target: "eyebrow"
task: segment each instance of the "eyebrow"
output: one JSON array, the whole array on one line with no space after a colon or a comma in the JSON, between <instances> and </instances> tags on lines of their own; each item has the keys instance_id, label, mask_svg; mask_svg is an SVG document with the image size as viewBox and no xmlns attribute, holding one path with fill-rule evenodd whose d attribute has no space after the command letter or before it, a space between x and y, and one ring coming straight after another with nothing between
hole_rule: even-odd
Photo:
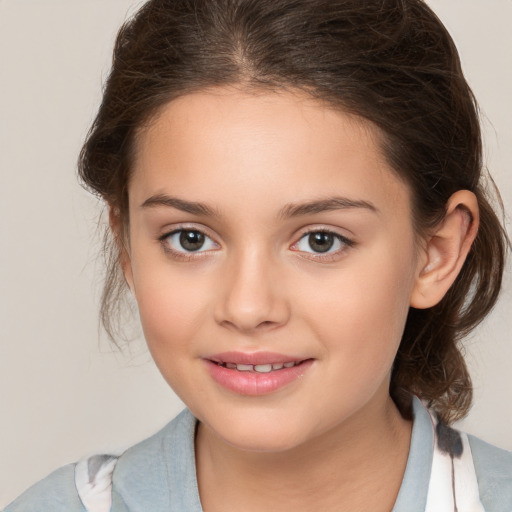
<instances>
[{"instance_id":1,"label":"eyebrow","mask_svg":"<svg viewBox=\"0 0 512 512\"><path fill-rule=\"evenodd\" d=\"M374 213L379 213L378 208L368 201L362 200L354 200L343 197L333 197L325 199L298 204L288 204L282 209L279 215L280 218L289 218L299 216L319 213L327 211L351 209L365 209Z\"/></svg>"},{"instance_id":2,"label":"eyebrow","mask_svg":"<svg viewBox=\"0 0 512 512\"><path fill-rule=\"evenodd\" d=\"M324 199L312 201L298 204L292 203L285 205L278 214L278 218L284 219L335 210L358 209L364 209L375 213L379 213L378 208L374 206L371 202L363 200L355 200L343 197L332 197ZM220 213L215 209L204 203L190 201L163 194L157 194L144 201L141 206L142 208L165 207L171 207L190 214L201 216L216 217L220 217Z\"/></svg>"},{"instance_id":3,"label":"eyebrow","mask_svg":"<svg viewBox=\"0 0 512 512\"><path fill-rule=\"evenodd\" d=\"M141 208L149 208L161 206L174 208L190 214L213 217L220 217L219 213L211 207L203 203L189 201L170 196L163 194L159 194L150 197L142 203Z\"/></svg>"}]
</instances>

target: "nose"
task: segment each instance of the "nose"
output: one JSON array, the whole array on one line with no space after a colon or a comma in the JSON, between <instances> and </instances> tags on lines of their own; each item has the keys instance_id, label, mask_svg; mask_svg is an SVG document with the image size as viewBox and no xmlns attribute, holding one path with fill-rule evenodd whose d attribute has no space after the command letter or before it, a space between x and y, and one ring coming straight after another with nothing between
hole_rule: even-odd
<instances>
[{"instance_id":1,"label":"nose","mask_svg":"<svg viewBox=\"0 0 512 512\"><path fill-rule=\"evenodd\" d=\"M282 273L275 261L271 257L264 255L259 251L246 248L239 257L235 257L228 263L222 279L221 292L216 303L215 318L218 324L233 330L246 333L251 333L274 329L287 323L290 315L290 308L286 296Z\"/></svg>"}]
</instances>

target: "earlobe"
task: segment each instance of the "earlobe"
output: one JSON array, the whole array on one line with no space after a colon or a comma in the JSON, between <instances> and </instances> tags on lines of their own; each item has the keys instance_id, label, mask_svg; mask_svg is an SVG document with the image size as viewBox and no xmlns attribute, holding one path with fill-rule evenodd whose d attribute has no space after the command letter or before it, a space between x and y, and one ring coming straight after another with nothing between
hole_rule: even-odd
<instances>
[{"instance_id":1,"label":"earlobe","mask_svg":"<svg viewBox=\"0 0 512 512\"><path fill-rule=\"evenodd\" d=\"M479 220L479 211L476 196L471 192L464 189L453 194L448 201L445 217L430 235L426 242L411 296L410 306L420 309L430 308L440 302L457 277L465 261L478 230Z\"/></svg>"},{"instance_id":2,"label":"earlobe","mask_svg":"<svg viewBox=\"0 0 512 512\"><path fill-rule=\"evenodd\" d=\"M118 253L118 263L121 267L125 280L132 293L134 292L133 279L130 256L125 242L126 236L122 220L118 208L111 206L109 208L109 223Z\"/></svg>"}]
</instances>

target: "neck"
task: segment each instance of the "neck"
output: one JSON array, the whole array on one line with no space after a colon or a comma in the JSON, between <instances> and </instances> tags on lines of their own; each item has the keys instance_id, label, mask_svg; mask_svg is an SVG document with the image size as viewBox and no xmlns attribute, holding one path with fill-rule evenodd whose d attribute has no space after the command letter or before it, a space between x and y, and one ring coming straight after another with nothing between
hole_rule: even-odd
<instances>
[{"instance_id":1,"label":"neck","mask_svg":"<svg viewBox=\"0 0 512 512\"><path fill-rule=\"evenodd\" d=\"M205 426L200 425L196 442L198 481L204 512L239 510L250 512L267 510L271 503L272 511L333 510L361 510L390 511L396 499L406 466L411 434L411 424L402 418L388 395L384 400L376 398L362 410L346 421L320 436L292 449L276 453L266 453L243 451L231 446L224 442Z\"/></svg>"}]
</instances>

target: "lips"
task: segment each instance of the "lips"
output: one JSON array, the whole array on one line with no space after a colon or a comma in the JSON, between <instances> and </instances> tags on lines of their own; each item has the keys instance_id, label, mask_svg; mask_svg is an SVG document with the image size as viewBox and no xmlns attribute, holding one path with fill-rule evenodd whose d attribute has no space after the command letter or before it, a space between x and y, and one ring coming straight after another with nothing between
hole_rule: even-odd
<instances>
[{"instance_id":1,"label":"lips","mask_svg":"<svg viewBox=\"0 0 512 512\"><path fill-rule=\"evenodd\" d=\"M256 396L275 392L295 381L300 377L304 375L313 362L313 359L302 359L281 354L266 352L252 353L230 352L210 356L204 359L212 379L223 387L238 394Z\"/></svg>"}]
</instances>

